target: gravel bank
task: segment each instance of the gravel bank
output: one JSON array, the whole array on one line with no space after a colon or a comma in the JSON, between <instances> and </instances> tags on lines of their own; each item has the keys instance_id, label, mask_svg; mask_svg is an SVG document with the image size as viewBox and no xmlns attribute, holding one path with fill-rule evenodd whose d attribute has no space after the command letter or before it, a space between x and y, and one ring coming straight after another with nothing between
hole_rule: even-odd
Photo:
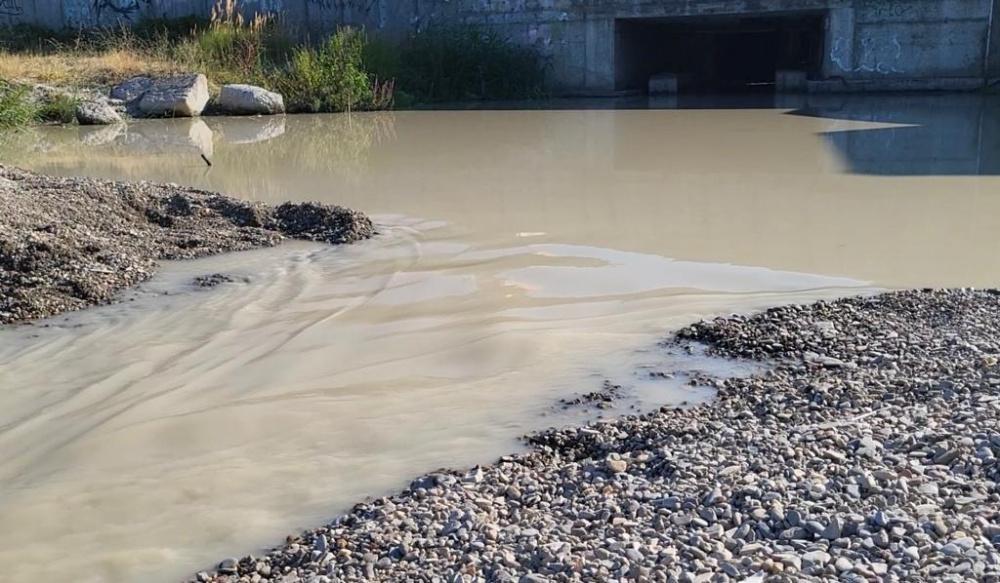
<instances>
[{"instance_id":1,"label":"gravel bank","mask_svg":"<svg viewBox=\"0 0 1000 583\"><path fill-rule=\"evenodd\" d=\"M224 560L215 572L198 574L197 581L522 581L730 581L757 575L775 580L896 580L919 581L1000 580L1000 463L1000 294L976 291L914 291L775 309L750 317L736 316L690 326L669 342L685 345L702 341L719 355L773 361L775 366L757 377L714 381L720 394L713 404L686 410L666 410L583 427L547 431L528 437L535 449L465 472L442 472L419 478L402 494L363 503L328 526L287 539L286 545L263 556Z\"/></svg>"},{"instance_id":2,"label":"gravel bank","mask_svg":"<svg viewBox=\"0 0 1000 583\"><path fill-rule=\"evenodd\" d=\"M219 194L167 184L131 183L84 178L56 178L0 165L0 325L49 316L113 300L118 292L152 276L159 260L183 259L274 245L287 237L346 244L373 235L372 222L361 213L336 206L286 203L276 207L242 201Z\"/></svg>"}]
</instances>

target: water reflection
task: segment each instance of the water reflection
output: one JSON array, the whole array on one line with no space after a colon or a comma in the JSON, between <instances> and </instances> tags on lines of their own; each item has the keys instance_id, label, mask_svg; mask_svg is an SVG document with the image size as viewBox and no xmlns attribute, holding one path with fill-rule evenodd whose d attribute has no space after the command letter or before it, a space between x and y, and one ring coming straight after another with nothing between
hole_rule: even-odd
<instances>
[{"instance_id":1,"label":"water reflection","mask_svg":"<svg viewBox=\"0 0 1000 583\"><path fill-rule=\"evenodd\" d=\"M769 94L731 95L665 96L633 101L632 106L658 109L788 109L794 115L890 124L894 127L859 129L826 133L825 138L847 164L847 170L853 173L879 175L1000 175L1000 95L971 94L879 94L875 95L841 94L808 95L804 94L773 95Z\"/></svg>"},{"instance_id":2,"label":"water reflection","mask_svg":"<svg viewBox=\"0 0 1000 583\"><path fill-rule=\"evenodd\" d=\"M267 117L239 117L228 119L220 123L220 120L211 120L212 128L217 130L222 140L229 144L237 145L264 142L278 137L284 134L286 130L285 124L286 116L269 116Z\"/></svg>"},{"instance_id":3,"label":"water reflection","mask_svg":"<svg viewBox=\"0 0 1000 583\"><path fill-rule=\"evenodd\" d=\"M805 107L793 113L818 117L901 124L896 127L862 131L846 131L826 135L828 142L840 153L853 173L881 175L1000 175L1000 96L969 94L944 97L932 95L864 96L811 96Z\"/></svg>"},{"instance_id":4,"label":"water reflection","mask_svg":"<svg viewBox=\"0 0 1000 583\"><path fill-rule=\"evenodd\" d=\"M723 110L778 109L795 116L877 123L881 125L823 131L824 139L850 173L875 175L922 176L1000 175L1000 95L968 94L938 95L777 95L755 94L748 95L633 97L614 99L583 99L522 102L462 104L454 110L489 110L542 109L552 111L593 110ZM176 167L179 161L203 171L197 154L215 155L217 145L258 147L252 154L285 160L312 169L350 174L363 171L372 148L395 137L395 112L369 114L319 117L309 121L309 137L303 140L301 118L263 117L162 120L104 127L58 128L27 138L23 135L5 135L0 146L6 160L18 164L44 151L48 159L76 156L76 145L81 143L96 149L95 155L119 159L122 163L143 155L165 156L169 165ZM752 157L779 149L762 147L765 134L733 134L742 150L733 154ZM629 144L631 135L616 148L615 159L626 166L637 158ZM298 145L281 140L291 123L296 125ZM677 157L663 161L669 165L690 157L676 151ZM663 145L669 148L673 140L664 140ZM730 151L731 140L721 146ZM694 139L684 147L701 143ZM271 147L260 144L277 140Z\"/></svg>"},{"instance_id":5,"label":"water reflection","mask_svg":"<svg viewBox=\"0 0 1000 583\"><path fill-rule=\"evenodd\" d=\"M811 96L796 109L734 109L503 111L415 111L330 115L140 122L105 145L82 148L78 128L50 128L20 137L0 150L0 157L45 172L176 182L270 203L294 199L331 201L374 213L441 220L504 240L516 233L542 233L538 243L565 243L695 261L724 263L851 278L891 286L997 285L1000 258L991 253L1000 214L995 175L976 176L973 170L988 169L998 150L984 136L978 150L969 134L983 127L996 102L970 95L932 98ZM971 177L937 177L891 182L857 168L943 173L950 166L952 173L971 172ZM204 128L213 150L211 169L200 158L194 128ZM924 115L929 130L868 120L911 122ZM957 123L971 112L982 111L983 124ZM901 144L898 131L913 131Z\"/></svg>"},{"instance_id":6,"label":"water reflection","mask_svg":"<svg viewBox=\"0 0 1000 583\"><path fill-rule=\"evenodd\" d=\"M1000 95L974 94L794 94L751 93L747 94L708 94L647 96L632 96L615 98L558 99L545 102L468 103L449 105L450 109L632 110L636 109L673 110L712 110L783 109L794 115L901 125L874 130L840 131L827 135L828 143L839 153L852 173L880 175L995 175L1000 173Z\"/></svg>"}]
</instances>

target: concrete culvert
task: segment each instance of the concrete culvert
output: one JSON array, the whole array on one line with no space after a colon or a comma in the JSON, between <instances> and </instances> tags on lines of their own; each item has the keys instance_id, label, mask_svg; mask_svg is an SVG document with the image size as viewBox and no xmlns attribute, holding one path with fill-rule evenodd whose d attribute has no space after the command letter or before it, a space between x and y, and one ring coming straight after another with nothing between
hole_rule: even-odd
<instances>
[{"instance_id":1,"label":"concrete culvert","mask_svg":"<svg viewBox=\"0 0 1000 583\"><path fill-rule=\"evenodd\" d=\"M794 13L767 17L717 16L674 19L648 18L630 18L616 20L616 89L658 93L673 93L775 91L777 79L783 90L803 90L808 76L817 75L821 69L824 21L823 15L814 13Z\"/></svg>"}]
</instances>

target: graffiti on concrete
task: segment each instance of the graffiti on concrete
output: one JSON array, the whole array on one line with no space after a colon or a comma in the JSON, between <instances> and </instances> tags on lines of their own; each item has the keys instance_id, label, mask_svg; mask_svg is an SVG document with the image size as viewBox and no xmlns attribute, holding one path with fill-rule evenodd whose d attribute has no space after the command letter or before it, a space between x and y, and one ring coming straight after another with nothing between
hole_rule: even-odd
<instances>
[{"instance_id":1,"label":"graffiti on concrete","mask_svg":"<svg viewBox=\"0 0 1000 583\"><path fill-rule=\"evenodd\" d=\"M284 8L284 0L245 0L242 2L238 3L238 8L244 16L256 14L269 14L280 13Z\"/></svg>"},{"instance_id":2,"label":"graffiti on concrete","mask_svg":"<svg viewBox=\"0 0 1000 583\"><path fill-rule=\"evenodd\" d=\"M63 0L63 15L68 26L77 27L99 26L127 22L136 22L142 17L147 8L151 7L152 0Z\"/></svg>"},{"instance_id":3,"label":"graffiti on concrete","mask_svg":"<svg viewBox=\"0 0 1000 583\"><path fill-rule=\"evenodd\" d=\"M848 41L842 38L836 38L831 46L830 61L843 72L872 73L887 75L904 72L900 67L903 54L903 47L897 36L888 37L865 35L860 38L858 49L860 53L857 59L857 65L852 66Z\"/></svg>"},{"instance_id":4,"label":"graffiti on concrete","mask_svg":"<svg viewBox=\"0 0 1000 583\"><path fill-rule=\"evenodd\" d=\"M848 50L848 44L844 38L837 37L831 47L830 61L842 71L850 71L852 67L849 62Z\"/></svg>"},{"instance_id":5,"label":"graffiti on concrete","mask_svg":"<svg viewBox=\"0 0 1000 583\"><path fill-rule=\"evenodd\" d=\"M325 10L336 10L340 11L349 10L365 14L369 13L376 4L378 0L307 0L311 3Z\"/></svg>"},{"instance_id":6,"label":"graffiti on concrete","mask_svg":"<svg viewBox=\"0 0 1000 583\"><path fill-rule=\"evenodd\" d=\"M110 15L131 20L135 15L141 11L143 4L148 5L152 0L93 0L93 8L97 21L100 21L105 14Z\"/></svg>"},{"instance_id":7,"label":"graffiti on concrete","mask_svg":"<svg viewBox=\"0 0 1000 583\"><path fill-rule=\"evenodd\" d=\"M858 67L854 70L860 72L876 73L884 75L904 72L896 66L900 63L902 55L902 46L895 34L891 39L871 36L866 36L861 39L861 54Z\"/></svg>"},{"instance_id":8,"label":"graffiti on concrete","mask_svg":"<svg viewBox=\"0 0 1000 583\"><path fill-rule=\"evenodd\" d=\"M19 0L0 0L0 16L20 16L23 12L23 8L21 5Z\"/></svg>"}]
</instances>

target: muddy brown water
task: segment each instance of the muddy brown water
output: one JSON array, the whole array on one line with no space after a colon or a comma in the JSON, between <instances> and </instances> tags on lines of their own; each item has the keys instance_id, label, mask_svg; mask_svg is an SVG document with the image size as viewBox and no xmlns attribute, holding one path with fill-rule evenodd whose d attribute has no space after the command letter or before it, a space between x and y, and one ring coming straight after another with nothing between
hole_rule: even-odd
<instances>
[{"instance_id":1,"label":"muddy brown water","mask_svg":"<svg viewBox=\"0 0 1000 583\"><path fill-rule=\"evenodd\" d=\"M725 366L664 353L656 344L667 331L699 318L888 287L994 285L1000 280L1000 256L994 252L1000 217L1000 180L996 175L996 108L989 99L914 99L815 101L797 115L783 109L453 111L141 122L127 128L55 128L5 139L3 159L43 172L179 182L266 202L313 199L344 204L373 214L382 234L372 241L340 249L296 242L275 248L170 265L122 303L0 333L0 580L175 581L224 557L259 551L298 529L320 524L366 496L392 493L426 470L483 463L517 448L516 436L533 429L590 418L594 412L560 410L554 403L614 380L629 390L616 412L710 398L710 392L674 380L651 380L649 373ZM188 285L193 276L227 272L238 281L205 292Z\"/></svg>"}]
</instances>

